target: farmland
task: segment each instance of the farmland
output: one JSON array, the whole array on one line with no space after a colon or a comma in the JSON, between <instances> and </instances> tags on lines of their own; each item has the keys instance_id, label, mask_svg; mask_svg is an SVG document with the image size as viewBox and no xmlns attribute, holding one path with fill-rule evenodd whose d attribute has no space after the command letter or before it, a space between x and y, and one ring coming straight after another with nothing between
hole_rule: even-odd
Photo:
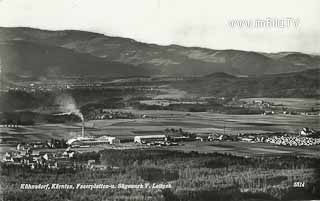
<instances>
[{"instance_id":1,"label":"farmland","mask_svg":"<svg viewBox=\"0 0 320 201\"><path fill-rule=\"evenodd\" d=\"M130 39L74 30L56 31L37 30L23 27L15 28L0 28L0 69L1 73L0 102L0 200L13 201L32 200L72 200L89 201L104 200L127 201L255 201L320 200L320 93L319 89L320 61L319 55L291 52L268 53L230 49L219 50L197 47L185 47L180 44L164 46L140 42ZM44 190L23 188L27 186L47 185L51 187ZM50 188L55 185L70 186L70 188ZM181 29L178 33L188 37L188 33ZM113 186L106 188L92 188L98 185ZM191 25L199 19L193 17ZM73 188L80 185L90 188ZM134 7L129 14L136 14ZM92 24L91 28L101 29ZM195 15L195 7L190 14ZM143 31L148 33L148 26ZM255 46L251 41L249 47Z\"/></svg>"},{"instance_id":2,"label":"farmland","mask_svg":"<svg viewBox=\"0 0 320 201\"><path fill-rule=\"evenodd\" d=\"M266 116L260 115L232 115L208 113L207 112L199 113L193 113L173 111L154 111L150 110L146 111L129 110L135 113L145 114L149 118L139 119L121 119L99 120L91 120L86 122L86 134L92 135L133 136L135 131L162 131L168 127L173 127L182 128L185 130L193 132L214 132L222 134L224 132L229 134L248 133L286 132L294 133L303 127L309 127L317 130L320 128L319 121L319 116L281 115ZM69 138L80 133L81 123L69 123L65 124L37 124L30 126L25 126L18 128L2 128L2 136L7 135L23 140L37 140L46 139L51 137L64 138Z\"/></svg>"},{"instance_id":3,"label":"farmland","mask_svg":"<svg viewBox=\"0 0 320 201\"><path fill-rule=\"evenodd\" d=\"M162 134L166 128L181 128L186 131L200 134L206 134L210 133L236 135L240 133L248 133L253 134L279 132L297 133L299 129L306 126L318 130L320 126L319 123L319 116L283 115L264 116L262 115L234 115L207 113L208 112L198 113L193 113L174 111L155 111L149 110L143 111L130 109L120 111L129 111L138 114L144 114L148 118L138 119L119 119L97 120L92 120L85 122L86 130L86 135L95 136L100 136L107 135L114 136L120 139L126 139L133 140L133 136L138 135ZM6 139L12 143L39 141L46 141L52 138L61 139L68 139L80 135L81 129L81 123L67 123L65 124L37 124L30 126L25 126L18 128L2 128L1 139ZM244 153L242 155L253 153L261 153L258 151L269 154L286 153L295 153L297 152L290 150L283 150L283 148L272 148L279 151L270 151L270 145L255 144L257 145L239 143L241 144L231 145L235 147L225 152L231 153ZM214 146L203 144L196 145L190 144L180 148L191 151L196 151L211 152L225 150L218 145ZM302 149L297 153L314 155L312 151ZM2 154L9 146L2 145ZM248 145L256 147L248 150ZM262 147L267 145L267 148Z\"/></svg>"},{"instance_id":4,"label":"farmland","mask_svg":"<svg viewBox=\"0 0 320 201\"><path fill-rule=\"evenodd\" d=\"M310 110L309 105L304 105L304 101L312 106L317 113L318 106L314 99L288 99L284 100L268 99L280 108L278 112L271 115L264 115L262 110L251 111L241 106L241 101L251 102L258 99L233 99L221 97L194 97L181 90L175 90L166 85L158 88L147 86L138 89L119 86L115 88L88 88L58 92L54 94L50 92L37 92L41 94L25 92L21 94L30 101L21 101L11 114L2 116L4 122L17 122L12 126L1 127L1 138L0 157L9 151L14 151L17 143L48 142L52 139L70 139L81 135L82 117L84 117L85 136L114 136L121 141L116 144L107 144L85 147L71 147L76 153L75 158L68 159L70 163L81 163L85 167L93 157L97 165L105 166L105 170L76 169L71 171L62 169L57 172L40 168L33 171L19 166L4 166L1 177L4 181L4 195L7 200L19 200L22 196L35 200L40 197L50 200L58 200L62 198L89 200L113 198L123 200L131 200L132 195L137 200L165 200L169 201L182 200L209 200L213 197L223 201L250 200L263 200L292 199L292 192L300 199L313 199L319 197L318 165L320 146L318 145L296 147L282 146L260 142L251 142L227 140L209 141L208 135L229 136L260 135L287 134L296 135L304 126L319 132L320 127L318 114L301 115L304 112ZM120 183L133 184L152 182L156 185L169 183L173 188L160 190L156 189L105 190L81 191L50 191L46 192L36 191L22 191L18 189L21 182L29 183L70 183L74 185L92 183L116 185ZM153 144L140 144L132 142L135 135L166 135L170 137L187 133L205 140L181 141L172 146ZM73 112L60 110L66 108L56 104L56 96L61 97L59 93L66 94L72 99ZM38 148L33 152L60 153L64 152L65 148ZM282 114L282 106L302 112L298 114ZM306 183L305 188L295 188L293 183L302 181ZM20 92L12 92L8 98L17 100L16 95L21 96ZM113 166L119 169L115 173L109 169ZM193 106L205 106L199 110ZM150 107L139 107L141 103ZM61 101L68 106L71 102ZM60 116L59 112L68 112ZM155 104L160 109L154 110Z\"/></svg>"},{"instance_id":5,"label":"farmland","mask_svg":"<svg viewBox=\"0 0 320 201\"><path fill-rule=\"evenodd\" d=\"M312 98L308 99L300 98L248 98L244 99L240 99L247 102L259 100L263 100L264 101L273 103L279 107L285 107L289 109L300 110L309 110L312 108L315 110L319 110L320 108L320 103L318 99L314 99Z\"/></svg>"}]
</instances>

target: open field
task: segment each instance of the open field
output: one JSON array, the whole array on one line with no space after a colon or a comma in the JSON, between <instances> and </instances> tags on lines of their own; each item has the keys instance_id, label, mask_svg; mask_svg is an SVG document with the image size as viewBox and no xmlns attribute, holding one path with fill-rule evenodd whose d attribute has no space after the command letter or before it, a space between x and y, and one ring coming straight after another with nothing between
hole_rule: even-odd
<instances>
[{"instance_id":1,"label":"open field","mask_svg":"<svg viewBox=\"0 0 320 201\"><path fill-rule=\"evenodd\" d=\"M163 86L161 86L159 90L161 94L154 97L153 99L179 99L187 97L187 92L177 89L169 87L171 86L165 85Z\"/></svg>"},{"instance_id":2,"label":"open field","mask_svg":"<svg viewBox=\"0 0 320 201\"><path fill-rule=\"evenodd\" d=\"M264 116L262 115L232 115L209 113L205 112L201 113L194 113L171 111L151 111L125 110L140 114L145 114L149 118L139 119L123 119L101 120L86 121L86 135L97 136L108 135L117 137L121 139L132 139L136 135L145 135L162 134L166 128L181 128L185 131L193 132L201 134L216 133L220 134L257 133L284 132L297 133L300 128L305 127L309 127L318 130L320 129L319 116L283 115ZM41 141L48 140L52 138L61 139L68 139L81 134L81 123L74 123L72 124L39 124L32 126L26 126L18 128L1 128L1 132L0 136L2 141L8 141L13 144L21 142ZM261 154L299 154L303 155L307 153L314 156L318 148L293 148L277 147L273 145L262 144L242 143L231 144L226 144L232 148L225 148L223 143L218 145L196 144L188 144L179 148L184 150L206 152L218 152L237 153L241 155L245 155L250 153ZM12 145L2 145L0 148L2 153L9 150Z\"/></svg>"},{"instance_id":3,"label":"open field","mask_svg":"<svg viewBox=\"0 0 320 201\"><path fill-rule=\"evenodd\" d=\"M262 115L232 115L209 113L205 112L199 113L194 113L171 111L142 111L128 110L137 113L146 114L149 118L141 119L122 119L100 120L86 121L86 134L97 136L103 135L122 136L132 136L141 131L152 132L159 131L163 131L167 128L181 128L186 131L202 133L234 134L243 133L257 133L280 132L286 132L295 133L303 127L309 127L318 130L320 129L319 116L281 115L264 116ZM53 138L63 138L67 139L80 134L81 128L81 123L75 123L71 124L39 124L32 126L26 126L18 128L1 128L1 138L7 138L7 137L20 139L24 141L48 139Z\"/></svg>"},{"instance_id":4,"label":"open field","mask_svg":"<svg viewBox=\"0 0 320 201\"><path fill-rule=\"evenodd\" d=\"M295 156L306 156L311 157L320 158L320 146L304 147L289 147L273 145L274 144L260 143L238 142L225 141L223 142L192 142L184 143L184 146L176 146L168 148L171 150L177 150L186 152L195 151L202 153L222 153L248 157L257 156L278 156L282 155Z\"/></svg>"},{"instance_id":5,"label":"open field","mask_svg":"<svg viewBox=\"0 0 320 201\"><path fill-rule=\"evenodd\" d=\"M100 120L86 121L86 134L95 136L108 135L120 137L127 136L133 136L142 131L146 134L153 133L157 131L161 132L168 128L181 128L186 131L201 133L235 134L242 133L257 133L284 132L295 133L303 127L309 127L318 130L320 129L319 116L283 115L274 115L270 116L256 115L232 115L209 113L208 112L194 113L171 111L145 111L127 110L135 113L146 114L149 118L139 119L122 119ZM26 126L18 128L1 128L1 138L14 138L25 141L43 140L53 138L63 138L67 139L80 134L81 128L81 123L74 123L70 124L39 124L32 126Z\"/></svg>"},{"instance_id":6,"label":"open field","mask_svg":"<svg viewBox=\"0 0 320 201\"><path fill-rule=\"evenodd\" d=\"M289 109L300 110L309 110L312 108L319 110L320 108L320 102L318 99L312 98L248 98L244 99L241 99L241 100L249 102L251 102L255 100L263 100L267 102L273 103L276 105L280 105Z\"/></svg>"}]
</instances>

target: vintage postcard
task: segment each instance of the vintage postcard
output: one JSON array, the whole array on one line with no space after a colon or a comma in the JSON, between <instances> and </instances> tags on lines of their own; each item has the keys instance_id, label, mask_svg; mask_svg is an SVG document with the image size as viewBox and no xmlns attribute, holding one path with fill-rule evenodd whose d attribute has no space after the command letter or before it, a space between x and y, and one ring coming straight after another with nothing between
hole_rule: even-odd
<instances>
[{"instance_id":1,"label":"vintage postcard","mask_svg":"<svg viewBox=\"0 0 320 201\"><path fill-rule=\"evenodd\" d=\"M320 0L238 0L74 0L0 0L0 201L242 201L267 201L320 200Z\"/></svg>"}]
</instances>

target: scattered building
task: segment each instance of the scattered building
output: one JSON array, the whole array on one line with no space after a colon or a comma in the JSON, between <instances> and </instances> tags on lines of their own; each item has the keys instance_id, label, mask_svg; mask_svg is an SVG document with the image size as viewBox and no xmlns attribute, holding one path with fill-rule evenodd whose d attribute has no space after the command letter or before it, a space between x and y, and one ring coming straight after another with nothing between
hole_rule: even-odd
<instances>
[{"instance_id":1,"label":"scattered building","mask_svg":"<svg viewBox=\"0 0 320 201\"><path fill-rule=\"evenodd\" d=\"M301 129L303 130L300 131L300 135L304 136L308 136L314 134L314 131L312 129L305 127Z\"/></svg>"},{"instance_id":2,"label":"scattered building","mask_svg":"<svg viewBox=\"0 0 320 201\"><path fill-rule=\"evenodd\" d=\"M134 138L134 142L137 143L141 143L141 144L153 142L163 141L167 141L167 139L166 135L149 135L145 136L135 136Z\"/></svg>"},{"instance_id":3,"label":"scattered building","mask_svg":"<svg viewBox=\"0 0 320 201\"><path fill-rule=\"evenodd\" d=\"M189 141L190 139L190 137L186 136L170 136L170 141L174 142L178 142Z\"/></svg>"},{"instance_id":4,"label":"scattered building","mask_svg":"<svg viewBox=\"0 0 320 201\"><path fill-rule=\"evenodd\" d=\"M274 115L275 114L274 111L266 111L262 114L265 115Z\"/></svg>"},{"instance_id":5,"label":"scattered building","mask_svg":"<svg viewBox=\"0 0 320 201\"><path fill-rule=\"evenodd\" d=\"M243 137L238 137L239 140L245 142L254 142L255 141L255 137L253 136L247 136Z\"/></svg>"},{"instance_id":6,"label":"scattered building","mask_svg":"<svg viewBox=\"0 0 320 201\"><path fill-rule=\"evenodd\" d=\"M2 162L3 162L7 164L19 165L21 166L28 167L31 169L47 168L51 169L68 168L74 168L72 160L69 159L73 158L73 156L75 152L70 150L70 149L65 150L65 152L61 153L38 152L33 152L33 150L29 149L27 150L19 150L11 152L7 152L3 157Z\"/></svg>"},{"instance_id":7,"label":"scattered building","mask_svg":"<svg viewBox=\"0 0 320 201\"><path fill-rule=\"evenodd\" d=\"M208 141L213 141L217 140L218 141L222 141L224 139L224 135L214 134L210 134L208 137Z\"/></svg>"},{"instance_id":8,"label":"scattered building","mask_svg":"<svg viewBox=\"0 0 320 201\"><path fill-rule=\"evenodd\" d=\"M17 124L0 124L0 128L6 128L4 127L11 128L19 128L19 125Z\"/></svg>"},{"instance_id":9,"label":"scattered building","mask_svg":"<svg viewBox=\"0 0 320 201\"><path fill-rule=\"evenodd\" d=\"M319 145L320 143L320 139L318 138L313 138L302 136L273 136L265 139L265 142L279 145L292 146L306 146Z\"/></svg>"}]
</instances>

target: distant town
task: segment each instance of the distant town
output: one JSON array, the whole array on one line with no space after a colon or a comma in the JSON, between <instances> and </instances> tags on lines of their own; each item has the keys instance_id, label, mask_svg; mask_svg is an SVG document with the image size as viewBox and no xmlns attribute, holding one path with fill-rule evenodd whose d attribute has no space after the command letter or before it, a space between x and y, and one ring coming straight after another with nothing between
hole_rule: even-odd
<instances>
[{"instance_id":1,"label":"distant town","mask_svg":"<svg viewBox=\"0 0 320 201\"><path fill-rule=\"evenodd\" d=\"M78 154L88 152L95 147L100 147L100 149L146 149L152 147L179 146L184 146L184 143L195 141L202 142L221 142L226 141L260 143L268 143L283 146L292 146L296 147L303 146L311 146L320 144L320 133L308 128L302 128L299 133L293 134L285 134L281 133L273 134L243 134L239 133L238 135L218 134L197 135L196 133L185 132L182 129L168 128L163 131L164 134L158 135L149 135L133 136L133 142L123 142L115 137L107 136L94 137L90 136L84 136L84 132L81 136L69 139L51 139L50 141L40 142L20 143L16 145L16 150L4 154L1 162L5 165L15 165L25 167L32 169L68 169L87 168L91 170L96 170L115 169L118 167L112 167L96 164L95 160L90 158L84 163L79 163L74 160L74 157Z\"/></svg>"}]
</instances>

